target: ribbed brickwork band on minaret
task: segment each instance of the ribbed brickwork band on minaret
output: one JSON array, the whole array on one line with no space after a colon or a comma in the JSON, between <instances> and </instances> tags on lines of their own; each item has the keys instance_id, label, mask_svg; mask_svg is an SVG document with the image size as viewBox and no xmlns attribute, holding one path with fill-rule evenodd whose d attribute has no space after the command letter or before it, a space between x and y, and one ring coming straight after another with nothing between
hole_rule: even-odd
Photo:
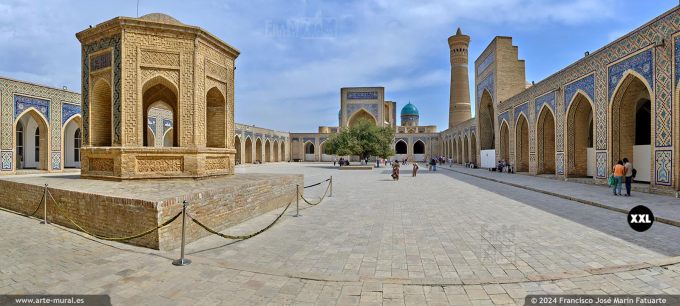
<instances>
[{"instance_id":1,"label":"ribbed brickwork band on minaret","mask_svg":"<svg viewBox=\"0 0 680 306\"><path fill-rule=\"evenodd\" d=\"M459 27L455 36L448 37L448 42L450 49L451 73L450 96L449 121L449 127L452 127L471 118L471 111L469 87L468 68L468 49L470 37L462 34Z\"/></svg>"}]
</instances>

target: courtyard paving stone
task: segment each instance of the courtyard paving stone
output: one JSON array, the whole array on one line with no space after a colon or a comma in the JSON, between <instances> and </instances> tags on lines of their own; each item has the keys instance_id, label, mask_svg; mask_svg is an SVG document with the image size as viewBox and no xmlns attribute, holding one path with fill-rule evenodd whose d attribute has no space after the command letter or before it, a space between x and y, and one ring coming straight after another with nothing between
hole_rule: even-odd
<instances>
[{"instance_id":1,"label":"courtyard paving stone","mask_svg":"<svg viewBox=\"0 0 680 306\"><path fill-rule=\"evenodd\" d=\"M94 293L110 294L114 304L184 304L271 305L289 304L368 305L469 305L522 304L525 294L556 293L674 293L680 286L680 249L680 228L657 222L648 232L638 233L631 230L620 213L449 171L421 172L417 177L403 176L397 183L390 179L386 168L357 172L337 171L326 164L298 164L280 163L236 168L238 172L287 173L304 173L306 185L334 175L334 195L317 206L302 205L301 217L293 218L294 211L289 211L280 223L261 235L249 240L236 242L212 236L187 245L187 257L195 262L187 267L174 267L169 263L178 256L178 250L163 252L94 239L62 227L40 225L38 220L0 211L0 229L4 234L0 242L0 252L6 260L0 268L0 293ZM273 211L228 229L229 233L246 233L268 224L279 211ZM307 198L318 198L324 190L319 187L306 190ZM664 260L663 266L642 263Z\"/></svg>"},{"instance_id":2,"label":"courtyard paving stone","mask_svg":"<svg viewBox=\"0 0 680 306\"><path fill-rule=\"evenodd\" d=\"M492 180L503 182L561 195L571 198L588 201L627 211L638 205L644 205L650 208L656 217L661 217L670 220L680 227L680 199L669 195L654 194L632 191L632 197L614 196L611 189L606 186L573 182L523 174L512 174L495 172L491 172L485 169L472 169L457 165L453 165L453 167L444 166L443 168ZM625 185L623 190L625 193Z\"/></svg>"}]
</instances>

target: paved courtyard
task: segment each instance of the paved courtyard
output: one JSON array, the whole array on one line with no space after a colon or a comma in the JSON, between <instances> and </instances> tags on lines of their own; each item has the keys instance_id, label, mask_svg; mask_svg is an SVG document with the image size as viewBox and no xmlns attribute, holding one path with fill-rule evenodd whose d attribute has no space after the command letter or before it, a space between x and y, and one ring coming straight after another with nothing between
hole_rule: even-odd
<instances>
[{"instance_id":1,"label":"paved courtyard","mask_svg":"<svg viewBox=\"0 0 680 306\"><path fill-rule=\"evenodd\" d=\"M280 305L285 304L358 305L464 305L523 304L525 295L547 293L620 294L629 293L680 294L680 228L658 222L644 234L629 229L625 214L446 170L435 172L421 171L416 178L410 177L410 166L403 167L401 181L392 182L385 167L368 171L339 171L326 164L301 164L280 163L238 167L237 172L304 173L307 185L334 175L334 195L316 206L301 205L301 217L293 218L294 211L288 211L282 221L261 235L249 240L237 242L212 236L187 245L187 257L195 262L185 268L170 265L180 251L162 252L93 239L62 227L41 225L35 220L0 210L0 253L5 261L0 267L0 294L19 293L110 294L114 304L175 304ZM269 223L280 211L274 211L227 230L231 234L249 233ZM324 185L305 190L307 198L317 198L324 192Z\"/></svg>"}]
</instances>

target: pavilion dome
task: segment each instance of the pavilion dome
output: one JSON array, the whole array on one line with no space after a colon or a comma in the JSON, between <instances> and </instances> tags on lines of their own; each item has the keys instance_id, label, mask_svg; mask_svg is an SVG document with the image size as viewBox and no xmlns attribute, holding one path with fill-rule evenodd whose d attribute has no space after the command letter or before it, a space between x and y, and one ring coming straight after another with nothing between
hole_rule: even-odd
<instances>
[{"instance_id":1,"label":"pavilion dome","mask_svg":"<svg viewBox=\"0 0 680 306\"><path fill-rule=\"evenodd\" d=\"M180 25L184 25L183 23L176 19L166 14L160 13L151 13L143 16L139 17L139 19L149 21L168 24Z\"/></svg>"},{"instance_id":2,"label":"pavilion dome","mask_svg":"<svg viewBox=\"0 0 680 306\"><path fill-rule=\"evenodd\" d=\"M401 112L401 116L419 116L419 112L415 105L409 102L409 103L402 108Z\"/></svg>"}]
</instances>

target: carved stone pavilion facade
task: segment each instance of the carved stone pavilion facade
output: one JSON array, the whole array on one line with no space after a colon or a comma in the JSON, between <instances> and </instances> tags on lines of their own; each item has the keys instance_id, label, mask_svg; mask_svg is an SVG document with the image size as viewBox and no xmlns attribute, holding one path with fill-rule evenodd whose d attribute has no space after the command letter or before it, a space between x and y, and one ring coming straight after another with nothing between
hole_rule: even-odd
<instances>
[{"instance_id":1,"label":"carved stone pavilion facade","mask_svg":"<svg viewBox=\"0 0 680 306\"><path fill-rule=\"evenodd\" d=\"M184 24L164 14L151 14L139 18L117 17L75 34L82 45L82 116L83 120L81 169L83 177L114 179L126 179L172 177L197 177L232 174L234 170L234 67L239 51L201 28Z\"/></svg>"}]
</instances>

